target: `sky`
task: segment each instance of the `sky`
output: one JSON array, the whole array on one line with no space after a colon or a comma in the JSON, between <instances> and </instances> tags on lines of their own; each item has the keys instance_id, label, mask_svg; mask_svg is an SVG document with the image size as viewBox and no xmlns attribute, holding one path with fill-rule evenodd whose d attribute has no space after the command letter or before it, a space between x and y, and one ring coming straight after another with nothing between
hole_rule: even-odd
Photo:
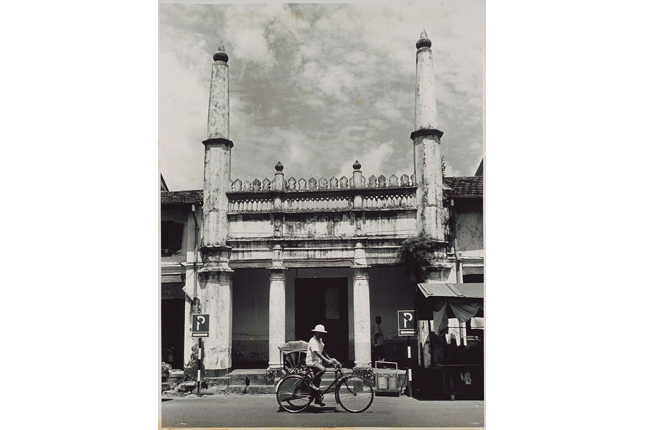
<instances>
[{"instance_id":1,"label":"sky","mask_svg":"<svg viewBox=\"0 0 645 430\"><path fill-rule=\"evenodd\" d=\"M230 138L234 143L232 150L231 180L272 179L278 160L284 165L285 179L351 177L353 161L360 161L364 177L413 174L413 151L410 136L414 126L416 42L424 28L432 42L439 129L444 132L441 145L447 176L472 176L483 157L485 3L479 0L392 3L292 4L217 4L159 3L159 168L170 190L202 189L204 149L206 134L212 56L222 42L229 57Z\"/></svg>"}]
</instances>

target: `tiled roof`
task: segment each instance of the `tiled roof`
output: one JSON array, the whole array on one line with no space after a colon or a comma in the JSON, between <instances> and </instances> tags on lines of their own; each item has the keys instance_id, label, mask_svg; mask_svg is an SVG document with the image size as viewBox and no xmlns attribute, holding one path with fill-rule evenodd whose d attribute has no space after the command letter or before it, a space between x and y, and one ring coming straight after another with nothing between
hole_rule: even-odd
<instances>
[{"instance_id":1,"label":"tiled roof","mask_svg":"<svg viewBox=\"0 0 645 430\"><path fill-rule=\"evenodd\" d=\"M444 184L450 188L446 193L448 197L483 197L483 177L479 176L471 176L467 177L446 177L444 180Z\"/></svg>"},{"instance_id":2,"label":"tiled roof","mask_svg":"<svg viewBox=\"0 0 645 430\"><path fill-rule=\"evenodd\" d=\"M476 172L475 171L475 176L483 176L484 167L483 162L483 158L478 168Z\"/></svg>"},{"instance_id":3,"label":"tiled roof","mask_svg":"<svg viewBox=\"0 0 645 430\"><path fill-rule=\"evenodd\" d=\"M202 205L203 199L203 190L190 190L188 191L161 191L161 204L193 204Z\"/></svg>"}]
</instances>

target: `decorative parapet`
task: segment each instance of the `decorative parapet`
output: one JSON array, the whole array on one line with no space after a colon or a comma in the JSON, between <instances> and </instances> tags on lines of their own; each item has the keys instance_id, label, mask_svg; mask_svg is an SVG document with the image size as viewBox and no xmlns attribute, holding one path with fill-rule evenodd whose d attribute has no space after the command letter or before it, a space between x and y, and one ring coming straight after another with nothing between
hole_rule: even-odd
<instances>
[{"instance_id":1,"label":"decorative parapet","mask_svg":"<svg viewBox=\"0 0 645 430\"><path fill-rule=\"evenodd\" d=\"M283 167L279 162L276 166L276 177L272 180L266 179L262 181L258 179L242 181L237 179L231 183L231 189L227 194L229 202L228 213L267 212L342 212L354 210L368 211L373 210L415 210L417 205L416 198L416 187L414 175L410 176L404 174L400 178L393 174L387 179L383 174L378 177L373 175L368 179L362 176L358 160L354 165L354 174L349 178L344 176L340 178L301 179L296 180L293 176L284 181L282 171Z\"/></svg>"},{"instance_id":2,"label":"decorative parapet","mask_svg":"<svg viewBox=\"0 0 645 430\"><path fill-rule=\"evenodd\" d=\"M399 208L416 208L416 194L414 193L396 192L398 193L393 193L374 195L365 195L363 202L363 208L370 209Z\"/></svg>"},{"instance_id":3,"label":"decorative parapet","mask_svg":"<svg viewBox=\"0 0 645 430\"><path fill-rule=\"evenodd\" d=\"M344 176L339 179L334 176L328 180L324 177L317 180L314 178L307 179L302 178L298 180L292 177L285 181L284 192L291 192L322 191L332 190L361 189L398 188L416 187L414 175L410 176L404 174L400 178L395 175L391 175L388 179L383 175L377 177L373 175L368 179L362 177L362 186L356 187L352 178L349 179ZM265 178L264 180L254 179L253 181L247 180L243 182L239 179L231 182L231 192L264 192L275 191L275 181L270 180Z\"/></svg>"},{"instance_id":4,"label":"decorative parapet","mask_svg":"<svg viewBox=\"0 0 645 430\"><path fill-rule=\"evenodd\" d=\"M319 196L309 194L298 196L286 194L282 196L281 205L275 204L275 199L262 194L238 193L229 193L229 212L235 213L250 212L340 212L355 210L369 211L374 210L416 210L416 194L414 189L398 189L388 189L389 193L379 194L368 194L370 190L363 193L363 205L357 206L351 194L339 195L329 192Z\"/></svg>"}]
</instances>

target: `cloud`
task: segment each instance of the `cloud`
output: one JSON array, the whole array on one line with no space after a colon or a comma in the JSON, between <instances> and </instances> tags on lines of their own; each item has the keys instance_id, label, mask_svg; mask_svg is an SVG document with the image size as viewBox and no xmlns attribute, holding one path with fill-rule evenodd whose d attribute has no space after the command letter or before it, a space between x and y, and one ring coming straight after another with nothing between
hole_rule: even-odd
<instances>
[{"instance_id":1,"label":"cloud","mask_svg":"<svg viewBox=\"0 0 645 430\"><path fill-rule=\"evenodd\" d=\"M367 178L372 175L377 177L383 174L388 178L393 172L388 164L393 154L395 153L394 142L388 142L382 143L377 147L364 153L356 154L354 158L349 159L341 165L340 169L336 176L339 178L344 175L350 178L353 171L353 165L355 161L359 161L363 175Z\"/></svg>"},{"instance_id":2,"label":"cloud","mask_svg":"<svg viewBox=\"0 0 645 430\"><path fill-rule=\"evenodd\" d=\"M442 153L452 172L473 174L482 156L483 68L483 1L470 0L465 2L391 4L387 5L331 4L219 5L160 5L160 35L159 150L161 171L172 189L199 188L203 171L203 140L205 136L212 54L222 40L230 59L230 137L235 143L232 154L232 178L272 178L275 163L279 160L285 165L285 176L327 178L339 174L350 178L356 158L362 163L364 175L413 174L412 145L409 136L414 124L415 44L424 25L433 43L434 67L440 129L445 132L442 142Z\"/></svg>"},{"instance_id":3,"label":"cloud","mask_svg":"<svg viewBox=\"0 0 645 430\"><path fill-rule=\"evenodd\" d=\"M468 175L464 175L461 171L454 168L451 164L447 163L444 160L445 170L445 176L450 177L470 176ZM476 169L470 174L470 175L474 174L474 173Z\"/></svg>"},{"instance_id":4,"label":"cloud","mask_svg":"<svg viewBox=\"0 0 645 430\"><path fill-rule=\"evenodd\" d=\"M268 59L271 63L273 60L272 55L269 51L269 48L266 40L260 28L249 28L251 29L246 29L242 32L234 33L231 38L234 42L235 52L240 59L245 59L250 61L266 63Z\"/></svg>"},{"instance_id":5,"label":"cloud","mask_svg":"<svg viewBox=\"0 0 645 430\"><path fill-rule=\"evenodd\" d=\"M205 83L184 66L174 53L162 53L159 57L160 70L159 77L159 168L169 186L173 189L194 189L202 187L203 181L203 172L199 167L203 158L203 146L200 141L205 139L208 98L208 92Z\"/></svg>"}]
</instances>

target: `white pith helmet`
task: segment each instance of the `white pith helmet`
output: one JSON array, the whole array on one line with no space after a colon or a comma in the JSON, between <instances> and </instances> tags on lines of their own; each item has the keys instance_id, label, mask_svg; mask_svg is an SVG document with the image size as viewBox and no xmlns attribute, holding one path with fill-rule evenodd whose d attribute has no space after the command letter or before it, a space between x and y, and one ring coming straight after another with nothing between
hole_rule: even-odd
<instances>
[{"instance_id":1,"label":"white pith helmet","mask_svg":"<svg viewBox=\"0 0 645 430\"><path fill-rule=\"evenodd\" d=\"M327 333L327 332L322 324L318 324L312 331L314 332Z\"/></svg>"}]
</instances>

